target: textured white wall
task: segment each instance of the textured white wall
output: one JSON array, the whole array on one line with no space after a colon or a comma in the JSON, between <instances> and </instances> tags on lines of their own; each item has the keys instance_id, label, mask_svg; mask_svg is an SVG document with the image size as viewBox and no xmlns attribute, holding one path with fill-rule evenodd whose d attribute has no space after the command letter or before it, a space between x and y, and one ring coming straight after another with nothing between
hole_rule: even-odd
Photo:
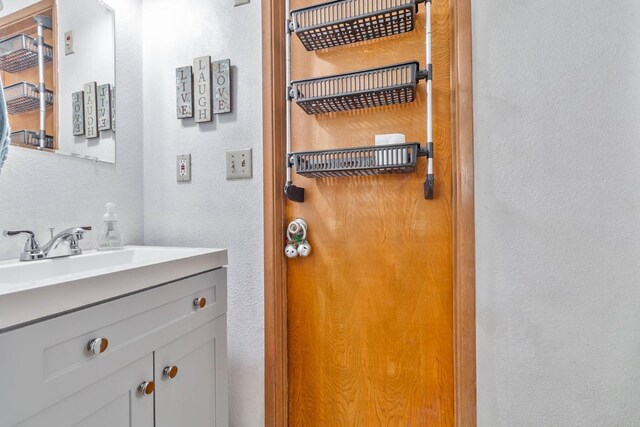
<instances>
[{"instance_id":1,"label":"textured white wall","mask_svg":"<svg viewBox=\"0 0 640 427\"><path fill-rule=\"evenodd\" d=\"M192 0L179 2L171 0L144 0L144 165L145 244L228 247L229 251L229 308L228 319L229 355L230 421L233 426L264 426L263 249L261 94L261 34L260 1L253 1L248 5L234 8L231 0ZM233 113L216 116L211 123L197 124L191 119L177 120L176 115L175 68L192 64L193 58L210 54L213 60L230 58L232 67ZM253 147L253 180L225 181L225 149ZM176 183L176 154L192 153L192 183Z\"/></svg>"},{"instance_id":2,"label":"textured white wall","mask_svg":"<svg viewBox=\"0 0 640 427\"><path fill-rule=\"evenodd\" d=\"M122 96L118 98L117 111L118 126L117 161L115 165L95 164L87 160L77 159L10 146L9 157L0 174L0 229L25 228L35 231L42 240L48 240L49 234L48 227L55 227L59 231L66 227L84 225L100 226L105 202L112 201L118 204L123 236L127 244L143 244L142 141L142 37L141 31L142 9L141 0L112 0L116 13L116 54L118 66L116 80L117 87ZM6 238L0 236L0 259L17 258L24 243L23 238ZM98 232L94 232L82 243L85 248L95 247Z\"/></svg>"},{"instance_id":3,"label":"textured white wall","mask_svg":"<svg viewBox=\"0 0 640 427\"><path fill-rule=\"evenodd\" d=\"M611 2L573 0L504 1L482 0L473 2L473 41L476 177L478 416L480 426L637 426L640 412L640 166L640 79L640 2L630 0Z\"/></svg>"}]
</instances>

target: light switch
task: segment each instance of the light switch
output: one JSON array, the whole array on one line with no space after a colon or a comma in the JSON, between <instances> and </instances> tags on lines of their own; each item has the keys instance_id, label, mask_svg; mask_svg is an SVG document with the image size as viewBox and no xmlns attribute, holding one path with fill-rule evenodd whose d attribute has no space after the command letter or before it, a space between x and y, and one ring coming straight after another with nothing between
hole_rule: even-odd
<instances>
[{"instance_id":1,"label":"light switch","mask_svg":"<svg viewBox=\"0 0 640 427\"><path fill-rule=\"evenodd\" d=\"M177 155L177 182L191 182L191 157L190 153L185 155Z\"/></svg>"},{"instance_id":2,"label":"light switch","mask_svg":"<svg viewBox=\"0 0 640 427\"><path fill-rule=\"evenodd\" d=\"M73 31L67 31L64 36L65 38L65 55L69 55L74 53L74 46Z\"/></svg>"},{"instance_id":3,"label":"light switch","mask_svg":"<svg viewBox=\"0 0 640 427\"><path fill-rule=\"evenodd\" d=\"M248 4L250 3L250 0L234 0L234 6L238 6Z\"/></svg>"},{"instance_id":4,"label":"light switch","mask_svg":"<svg viewBox=\"0 0 640 427\"><path fill-rule=\"evenodd\" d=\"M233 150L226 151L226 176L228 180L235 179L241 179L252 178L252 149L248 148L247 149Z\"/></svg>"}]
</instances>

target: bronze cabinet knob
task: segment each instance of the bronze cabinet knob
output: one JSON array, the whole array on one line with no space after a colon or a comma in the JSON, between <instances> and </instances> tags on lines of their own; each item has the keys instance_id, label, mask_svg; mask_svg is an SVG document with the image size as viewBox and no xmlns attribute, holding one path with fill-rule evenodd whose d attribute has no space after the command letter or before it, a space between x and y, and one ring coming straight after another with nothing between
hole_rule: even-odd
<instances>
[{"instance_id":1,"label":"bronze cabinet knob","mask_svg":"<svg viewBox=\"0 0 640 427\"><path fill-rule=\"evenodd\" d=\"M205 307L207 302L206 299L207 298L202 297L194 299L193 304L194 305L196 309L201 309Z\"/></svg>"},{"instance_id":2,"label":"bronze cabinet knob","mask_svg":"<svg viewBox=\"0 0 640 427\"><path fill-rule=\"evenodd\" d=\"M108 346L108 342L107 338L103 337L101 337L90 340L87 345L87 348L92 354L97 355L101 354L101 353L105 352Z\"/></svg>"},{"instance_id":3,"label":"bronze cabinet knob","mask_svg":"<svg viewBox=\"0 0 640 427\"><path fill-rule=\"evenodd\" d=\"M173 366L166 366L163 370L163 375L165 378L172 379L176 377L178 372L178 368L179 367L171 365Z\"/></svg>"},{"instance_id":4,"label":"bronze cabinet knob","mask_svg":"<svg viewBox=\"0 0 640 427\"><path fill-rule=\"evenodd\" d=\"M138 388L139 392L144 396L147 396L153 393L155 389L155 385L154 381L145 381L140 384Z\"/></svg>"}]
</instances>

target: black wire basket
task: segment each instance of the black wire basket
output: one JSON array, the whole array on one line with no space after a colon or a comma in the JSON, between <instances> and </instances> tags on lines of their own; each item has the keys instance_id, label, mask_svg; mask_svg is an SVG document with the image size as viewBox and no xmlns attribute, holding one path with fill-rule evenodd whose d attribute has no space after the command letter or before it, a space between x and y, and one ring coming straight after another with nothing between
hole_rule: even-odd
<instances>
[{"instance_id":1,"label":"black wire basket","mask_svg":"<svg viewBox=\"0 0 640 427\"><path fill-rule=\"evenodd\" d=\"M291 82L292 96L298 105L308 114L317 114L330 113L413 102L415 99L416 87L420 79L425 77L419 69L419 63L414 61L371 69L317 78L295 81Z\"/></svg>"},{"instance_id":2,"label":"black wire basket","mask_svg":"<svg viewBox=\"0 0 640 427\"><path fill-rule=\"evenodd\" d=\"M314 151L299 152L291 153L289 161L295 168L297 174L307 177L314 178L362 176L389 174L414 173L418 156L425 155L420 149L420 143L403 143L400 144Z\"/></svg>"},{"instance_id":3,"label":"black wire basket","mask_svg":"<svg viewBox=\"0 0 640 427\"><path fill-rule=\"evenodd\" d=\"M291 11L294 32L308 51L334 47L408 32L414 29L417 10L417 4L423 1L417 0L336 0L317 5Z\"/></svg>"},{"instance_id":4,"label":"black wire basket","mask_svg":"<svg viewBox=\"0 0 640 427\"><path fill-rule=\"evenodd\" d=\"M38 46L36 40L24 34L18 34L0 41L0 69L12 73L18 72L30 68L38 66ZM43 49L45 62L51 62L53 58L53 47L45 43Z\"/></svg>"},{"instance_id":5,"label":"black wire basket","mask_svg":"<svg viewBox=\"0 0 640 427\"><path fill-rule=\"evenodd\" d=\"M20 130L18 131L12 132L10 136L12 144L26 146L39 147L40 142L38 138L38 134L35 132L27 130ZM54 149L54 140L52 136L46 134L44 148L50 149Z\"/></svg>"},{"instance_id":6,"label":"black wire basket","mask_svg":"<svg viewBox=\"0 0 640 427\"><path fill-rule=\"evenodd\" d=\"M31 111L35 111L39 109L40 101L38 88L32 84L25 82L20 82L4 87L8 113L12 115L18 114ZM45 93L46 105L49 106L53 105L53 100L54 96L51 90L45 89Z\"/></svg>"}]
</instances>

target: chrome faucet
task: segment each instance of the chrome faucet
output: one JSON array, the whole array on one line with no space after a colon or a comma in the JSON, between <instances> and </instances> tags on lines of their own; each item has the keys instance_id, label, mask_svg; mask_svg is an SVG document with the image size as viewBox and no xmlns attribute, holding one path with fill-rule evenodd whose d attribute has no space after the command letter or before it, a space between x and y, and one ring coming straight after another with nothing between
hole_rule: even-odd
<instances>
[{"instance_id":1,"label":"chrome faucet","mask_svg":"<svg viewBox=\"0 0 640 427\"><path fill-rule=\"evenodd\" d=\"M3 234L7 237L19 235L26 235L27 239L23 251L20 256L20 261L31 261L44 259L49 257L50 252L63 242L67 243L69 247L69 254L60 256L82 255L82 251L77 242L83 239L85 231L90 231L92 227L88 227L74 227L63 231L52 237L50 241L41 247L33 232L26 230L17 230L15 231L5 230Z\"/></svg>"}]
</instances>

